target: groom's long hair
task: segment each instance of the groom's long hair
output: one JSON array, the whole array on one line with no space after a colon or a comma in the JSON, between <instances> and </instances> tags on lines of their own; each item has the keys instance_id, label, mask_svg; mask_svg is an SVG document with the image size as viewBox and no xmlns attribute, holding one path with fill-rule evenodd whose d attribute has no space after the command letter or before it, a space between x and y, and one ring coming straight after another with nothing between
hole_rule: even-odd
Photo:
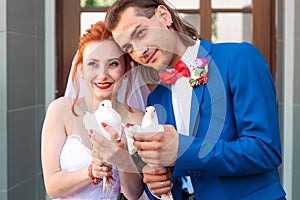
<instances>
[{"instance_id":1,"label":"groom's long hair","mask_svg":"<svg viewBox=\"0 0 300 200\"><path fill-rule=\"evenodd\" d=\"M113 31L119 23L120 17L125 10L130 7L136 8L135 9L137 16L144 16L150 19L155 14L155 10L160 4L166 7L170 13L173 21L172 28L178 33L181 40L188 46L190 46L194 44L195 37L200 38L201 36L196 32L198 32L196 28L184 19L180 17L176 11L170 6L171 4L164 0L117 0L108 10L106 14L105 21L106 26L109 31Z\"/></svg>"}]
</instances>

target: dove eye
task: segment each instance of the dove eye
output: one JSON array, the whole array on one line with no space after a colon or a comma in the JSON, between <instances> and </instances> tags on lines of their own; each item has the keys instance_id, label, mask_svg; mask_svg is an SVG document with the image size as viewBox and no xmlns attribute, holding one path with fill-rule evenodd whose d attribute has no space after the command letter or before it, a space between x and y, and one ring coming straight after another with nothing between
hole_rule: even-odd
<instances>
[{"instance_id":1,"label":"dove eye","mask_svg":"<svg viewBox=\"0 0 300 200\"><path fill-rule=\"evenodd\" d=\"M104 103L101 105L104 106Z\"/></svg>"}]
</instances>

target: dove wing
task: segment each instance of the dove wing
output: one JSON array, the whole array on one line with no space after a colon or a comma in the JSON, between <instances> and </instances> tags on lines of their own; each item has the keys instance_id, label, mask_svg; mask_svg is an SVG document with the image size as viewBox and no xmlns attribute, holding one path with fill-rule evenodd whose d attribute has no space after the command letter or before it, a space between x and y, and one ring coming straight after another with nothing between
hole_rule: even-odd
<instances>
[{"instance_id":1,"label":"dove wing","mask_svg":"<svg viewBox=\"0 0 300 200\"><path fill-rule=\"evenodd\" d=\"M86 130L94 130L98 132L100 132L100 130L96 119L94 115L88 112L85 112L85 113L83 117L83 123L85 127Z\"/></svg>"}]
</instances>

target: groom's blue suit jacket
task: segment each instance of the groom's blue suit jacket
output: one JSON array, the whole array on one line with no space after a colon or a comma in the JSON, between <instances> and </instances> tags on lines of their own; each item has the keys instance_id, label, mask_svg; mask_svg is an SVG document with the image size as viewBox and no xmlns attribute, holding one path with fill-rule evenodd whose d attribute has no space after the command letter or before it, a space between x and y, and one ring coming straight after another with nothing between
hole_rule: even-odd
<instances>
[{"instance_id":1,"label":"groom's blue suit jacket","mask_svg":"<svg viewBox=\"0 0 300 200\"><path fill-rule=\"evenodd\" d=\"M275 89L268 65L260 53L253 45L246 43L233 43L213 44L201 39L201 45L197 56L205 58L209 61L208 83L194 88L193 93L191 110L190 131L189 136L179 135L179 147L177 159L173 172L173 187L172 192L175 199L181 199L181 177L190 175L197 199L204 200L234 200L238 199L249 200L272 200L284 198L285 193L280 183L277 167L281 164L281 149ZM155 105L160 124L171 124L176 126L172 104L172 98L170 86L161 84L148 96L148 105Z\"/></svg>"}]
</instances>

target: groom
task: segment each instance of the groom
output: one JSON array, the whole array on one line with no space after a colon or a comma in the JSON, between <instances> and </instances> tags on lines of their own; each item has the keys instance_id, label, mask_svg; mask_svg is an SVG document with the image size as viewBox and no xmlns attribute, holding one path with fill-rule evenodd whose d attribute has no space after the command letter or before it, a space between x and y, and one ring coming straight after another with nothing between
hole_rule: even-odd
<instances>
[{"instance_id":1,"label":"groom","mask_svg":"<svg viewBox=\"0 0 300 200\"><path fill-rule=\"evenodd\" d=\"M268 66L259 51L249 43L233 43L213 44L199 37L195 28L180 18L177 13L162 0L119 0L108 10L105 21L115 40L123 51L127 52L138 63L155 68L160 72L162 83L148 96L148 105L155 105L160 123L165 124L164 131L159 133L135 134L135 144L142 159L146 163L163 167L172 167L172 192L175 199L181 199L183 177L188 177L193 185L186 188L194 193L196 199L210 200L257 199L285 199L285 193L280 183L277 167L281 164L281 151L275 90ZM165 193L164 186L170 186L167 182L156 182L157 175L144 169L144 180L151 192L158 195Z\"/></svg>"}]
</instances>

